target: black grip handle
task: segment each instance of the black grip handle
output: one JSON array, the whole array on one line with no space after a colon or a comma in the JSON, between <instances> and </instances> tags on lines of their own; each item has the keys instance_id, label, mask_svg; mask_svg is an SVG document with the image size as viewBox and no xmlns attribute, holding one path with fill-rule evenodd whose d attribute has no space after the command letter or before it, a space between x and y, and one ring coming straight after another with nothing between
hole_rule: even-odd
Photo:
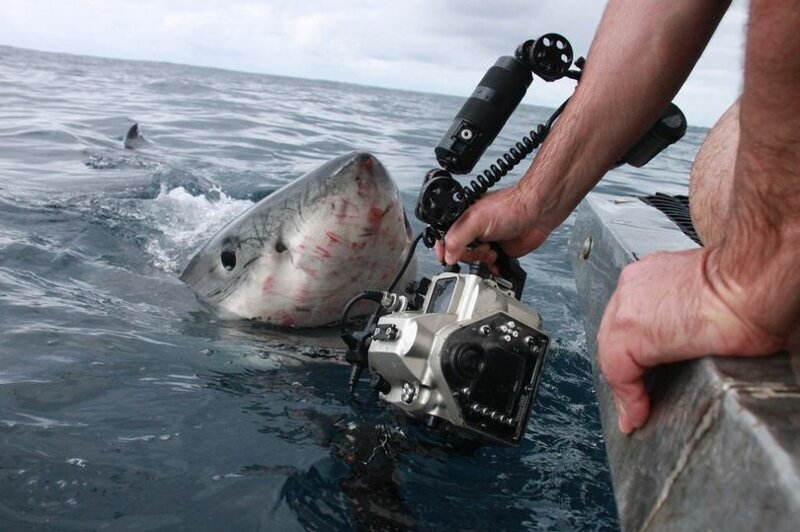
<instances>
[{"instance_id":1,"label":"black grip handle","mask_svg":"<svg viewBox=\"0 0 800 532\"><path fill-rule=\"evenodd\" d=\"M527 275L525 271L521 266L518 259L512 258L508 255L498 243L492 242L490 245L491 249L495 251L497 255L496 264L501 277L511 283L513 288L516 299L521 300L523 290Z\"/></svg>"}]
</instances>

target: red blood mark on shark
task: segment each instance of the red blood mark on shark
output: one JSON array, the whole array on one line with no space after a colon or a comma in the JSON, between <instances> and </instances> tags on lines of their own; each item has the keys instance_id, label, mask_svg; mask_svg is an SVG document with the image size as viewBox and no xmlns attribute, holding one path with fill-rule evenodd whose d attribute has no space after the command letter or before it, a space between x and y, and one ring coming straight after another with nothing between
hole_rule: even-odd
<instances>
[{"instance_id":1,"label":"red blood mark on shark","mask_svg":"<svg viewBox=\"0 0 800 532\"><path fill-rule=\"evenodd\" d=\"M310 278L315 278L318 276L318 272L316 269L306 266L300 266L300 269Z\"/></svg>"},{"instance_id":2,"label":"red blood mark on shark","mask_svg":"<svg viewBox=\"0 0 800 532\"><path fill-rule=\"evenodd\" d=\"M315 292L313 292L307 288L302 288L297 292L296 297L299 302L307 302L315 300L318 294Z\"/></svg>"},{"instance_id":3,"label":"red blood mark on shark","mask_svg":"<svg viewBox=\"0 0 800 532\"><path fill-rule=\"evenodd\" d=\"M327 231L326 234L329 239L332 243L339 243L342 241L342 237L334 232L332 231Z\"/></svg>"},{"instance_id":4,"label":"red blood mark on shark","mask_svg":"<svg viewBox=\"0 0 800 532\"><path fill-rule=\"evenodd\" d=\"M389 210L390 210L391 206L383 210L373 206L369 210L367 216L367 221L372 225L378 225Z\"/></svg>"},{"instance_id":5,"label":"red blood mark on shark","mask_svg":"<svg viewBox=\"0 0 800 532\"><path fill-rule=\"evenodd\" d=\"M261 287L262 291L264 294L268 294L272 292L274 288L274 279L272 276L268 276L263 282Z\"/></svg>"},{"instance_id":6,"label":"red blood mark on shark","mask_svg":"<svg viewBox=\"0 0 800 532\"><path fill-rule=\"evenodd\" d=\"M331 203L331 210L337 220L341 221L348 217L347 213L350 203L350 201L346 198L338 196L333 196Z\"/></svg>"},{"instance_id":7,"label":"red blood mark on shark","mask_svg":"<svg viewBox=\"0 0 800 532\"><path fill-rule=\"evenodd\" d=\"M329 249L321 246L315 246L315 250L318 255L322 258L330 258L331 254Z\"/></svg>"},{"instance_id":8,"label":"red blood mark on shark","mask_svg":"<svg viewBox=\"0 0 800 532\"><path fill-rule=\"evenodd\" d=\"M276 313L275 320L279 322L282 326L287 327L294 327L296 323L294 318L289 312L285 311L280 311Z\"/></svg>"}]
</instances>

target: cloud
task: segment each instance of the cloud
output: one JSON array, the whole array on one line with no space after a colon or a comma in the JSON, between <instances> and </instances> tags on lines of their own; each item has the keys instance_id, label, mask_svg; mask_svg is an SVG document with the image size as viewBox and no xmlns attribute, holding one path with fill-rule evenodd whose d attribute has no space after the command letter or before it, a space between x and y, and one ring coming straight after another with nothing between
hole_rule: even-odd
<instances>
[{"instance_id":1,"label":"cloud","mask_svg":"<svg viewBox=\"0 0 800 532\"><path fill-rule=\"evenodd\" d=\"M479 1L473 0L411 0L387 3L363 0L256 1L252 0L135 0L76 0L68 2L45 0L3 0L0 10L0 43L37 49L111 57L167 61L283 75L325 79L466 96L499 55L511 54L519 42L553 30L570 38L577 55L585 54L605 3L580 0L533 2L526 0ZM746 3L737 0L678 98L693 123L708 124L714 121L735 98L741 83L741 59ZM538 82L530 89L526 103L556 106L573 90L568 82L549 84Z\"/></svg>"}]
</instances>

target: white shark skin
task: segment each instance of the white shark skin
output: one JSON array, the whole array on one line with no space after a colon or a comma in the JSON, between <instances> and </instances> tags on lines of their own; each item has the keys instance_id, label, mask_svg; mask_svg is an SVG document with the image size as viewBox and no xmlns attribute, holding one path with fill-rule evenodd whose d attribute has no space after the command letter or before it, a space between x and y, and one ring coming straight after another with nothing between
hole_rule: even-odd
<instances>
[{"instance_id":1,"label":"white shark skin","mask_svg":"<svg viewBox=\"0 0 800 532\"><path fill-rule=\"evenodd\" d=\"M335 323L348 299L367 289L385 289L394 277L410 244L410 230L406 222L398 189L381 163L367 153L354 152L334 159L270 195L231 221L197 252L180 276L191 287L202 301L216 309L245 318L255 318L267 323L287 327L315 327ZM415 275L413 263L405 277Z\"/></svg>"}]
</instances>

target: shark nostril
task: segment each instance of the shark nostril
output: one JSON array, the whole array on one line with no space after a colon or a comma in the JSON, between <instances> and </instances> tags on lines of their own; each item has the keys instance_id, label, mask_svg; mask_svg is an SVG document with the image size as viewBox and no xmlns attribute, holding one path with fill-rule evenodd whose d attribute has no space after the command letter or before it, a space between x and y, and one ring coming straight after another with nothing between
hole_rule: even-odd
<instances>
[{"instance_id":1,"label":"shark nostril","mask_svg":"<svg viewBox=\"0 0 800 532\"><path fill-rule=\"evenodd\" d=\"M286 245L282 242L283 241L278 240L275 245L275 251L279 253L284 253L287 249Z\"/></svg>"},{"instance_id":2,"label":"shark nostril","mask_svg":"<svg viewBox=\"0 0 800 532\"><path fill-rule=\"evenodd\" d=\"M236 264L236 255L234 251L227 249L221 252L220 256L221 264L228 272L235 268Z\"/></svg>"}]
</instances>

